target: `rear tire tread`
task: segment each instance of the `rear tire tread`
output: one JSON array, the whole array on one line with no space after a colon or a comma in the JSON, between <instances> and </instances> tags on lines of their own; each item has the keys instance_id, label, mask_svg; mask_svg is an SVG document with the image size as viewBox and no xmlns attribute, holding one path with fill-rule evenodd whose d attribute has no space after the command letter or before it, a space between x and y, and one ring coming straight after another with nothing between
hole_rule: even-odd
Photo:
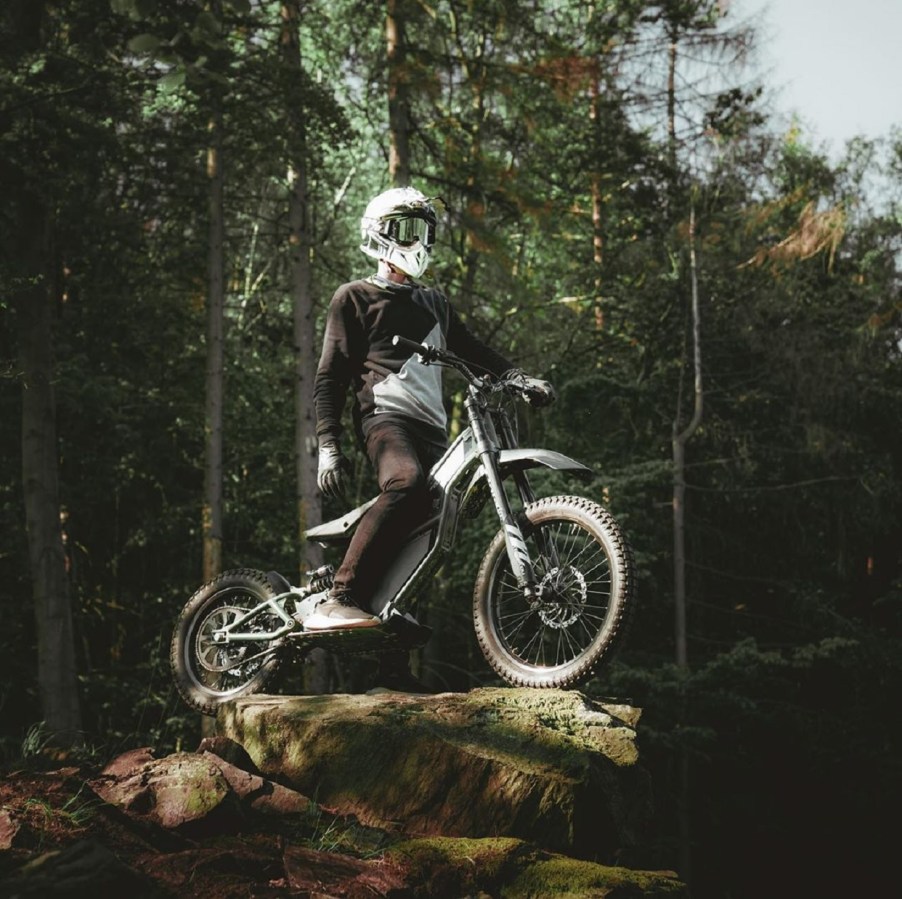
<instances>
[{"instance_id":1,"label":"rear tire tread","mask_svg":"<svg viewBox=\"0 0 902 899\"><path fill-rule=\"evenodd\" d=\"M224 571L198 588L184 606L177 620L170 643L170 664L175 685L182 699L191 707L207 716L215 716L219 707L226 699L216 699L213 691L205 691L186 668L184 656L185 640L193 638L193 622L202 613L204 605L212 600L224 586L238 587L245 586L252 591L256 587L261 596L275 596L276 592L266 574L250 567ZM277 653L265 660L258 671L244 688L229 695L228 699L260 691L278 669L280 661Z\"/></svg>"}]
</instances>

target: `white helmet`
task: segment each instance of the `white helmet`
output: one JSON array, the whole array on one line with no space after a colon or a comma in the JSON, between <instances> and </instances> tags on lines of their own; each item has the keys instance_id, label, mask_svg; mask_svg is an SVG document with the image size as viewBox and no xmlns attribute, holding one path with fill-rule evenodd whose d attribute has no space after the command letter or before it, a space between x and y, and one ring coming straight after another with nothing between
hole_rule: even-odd
<instances>
[{"instance_id":1,"label":"white helmet","mask_svg":"<svg viewBox=\"0 0 902 899\"><path fill-rule=\"evenodd\" d=\"M411 278L420 278L427 268L430 253L434 243L437 218L435 209L430 200L418 190L410 187L388 189L370 201L361 220L362 252L376 260L384 260Z\"/></svg>"}]
</instances>

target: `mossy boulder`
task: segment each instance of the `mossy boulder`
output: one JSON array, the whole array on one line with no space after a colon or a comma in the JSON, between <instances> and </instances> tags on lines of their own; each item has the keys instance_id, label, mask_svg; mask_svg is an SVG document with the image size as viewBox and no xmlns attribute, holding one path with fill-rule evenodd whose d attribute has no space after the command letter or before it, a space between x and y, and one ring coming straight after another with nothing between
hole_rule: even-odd
<instances>
[{"instance_id":1,"label":"mossy boulder","mask_svg":"<svg viewBox=\"0 0 902 899\"><path fill-rule=\"evenodd\" d=\"M595 702L575 691L484 688L465 694L413 695L397 693L289 697L261 696L238 699L222 707L217 721L220 733L242 745L262 773L305 794L339 814L352 814L365 824L416 837L514 837L546 849L598 861L631 859L640 848L652 809L649 776L639 765L635 729L640 712L628 706Z\"/></svg>"}]
</instances>

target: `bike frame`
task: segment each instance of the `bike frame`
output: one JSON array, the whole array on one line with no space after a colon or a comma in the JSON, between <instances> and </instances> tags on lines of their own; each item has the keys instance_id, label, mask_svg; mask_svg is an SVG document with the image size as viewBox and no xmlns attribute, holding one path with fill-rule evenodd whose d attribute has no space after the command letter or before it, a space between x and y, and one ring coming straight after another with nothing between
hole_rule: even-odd
<instances>
[{"instance_id":1,"label":"bike frame","mask_svg":"<svg viewBox=\"0 0 902 899\"><path fill-rule=\"evenodd\" d=\"M434 574L452 547L462 514L478 513L488 491L503 531L508 557L519 586L529 602L541 599L518 515L514 513L503 484L511 476L523 507L536 499L525 471L538 467L570 471L583 476L591 475L591 469L563 454L541 448L518 448L515 430L504 411L489 408L489 383L475 376L462 364L454 364L469 380L464 404L468 423L429 472L429 488L440 500L437 515L413 530L376 588L370 606L383 622L410 612L423 585ZM316 606L314 601L307 607L304 593L290 588L248 610L214 635L214 641L225 643L270 641L290 634L314 645L335 635L331 633L303 633L297 623ZM323 544L346 544L376 497L345 515L308 530L304 538ZM273 629L240 630L265 611L275 616L281 623ZM288 599L295 599L301 612L289 615L285 607Z\"/></svg>"},{"instance_id":2,"label":"bike frame","mask_svg":"<svg viewBox=\"0 0 902 899\"><path fill-rule=\"evenodd\" d=\"M385 622L394 614L404 615L410 611L423 585L436 571L452 547L462 514L468 514L483 502L483 493L487 489L503 529L508 556L519 585L527 597L536 597L536 580L521 528L504 488L504 480L512 475L523 506L535 499L525 472L527 468L543 467L591 475L590 469L563 454L543 449L519 449L512 427L503 412L489 410L486 386L480 379L472 378L464 404L469 422L430 471L430 487L441 498L438 515L414 530L374 592L371 605L373 611ZM348 540L360 519L375 499L347 515L307 531L306 538L325 544Z\"/></svg>"}]
</instances>

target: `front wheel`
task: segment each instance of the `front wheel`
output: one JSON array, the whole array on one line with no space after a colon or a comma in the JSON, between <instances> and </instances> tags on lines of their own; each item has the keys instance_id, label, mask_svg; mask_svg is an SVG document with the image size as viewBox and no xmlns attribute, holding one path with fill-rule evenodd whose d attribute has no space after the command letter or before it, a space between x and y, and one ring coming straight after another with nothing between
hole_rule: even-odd
<instances>
[{"instance_id":1,"label":"front wheel","mask_svg":"<svg viewBox=\"0 0 902 899\"><path fill-rule=\"evenodd\" d=\"M174 630L170 650L170 662L176 687L187 704L207 715L215 715L220 704L239 696L259 692L277 669L279 660L274 640L243 642L218 642L216 634L277 593L264 573L250 569L226 571L201 587L184 606ZM275 615L267 610L263 610L241 627L244 631L265 633L280 623Z\"/></svg>"},{"instance_id":2,"label":"front wheel","mask_svg":"<svg viewBox=\"0 0 902 899\"><path fill-rule=\"evenodd\" d=\"M543 498L524 508L528 525L522 526L539 588L539 597L529 599L518 585L508 559L503 530L496 535L483 560L476 580L473 611L475 631L482 651L492 668L511 685L539 688L569 688L586 681L603 661L609 661L623 640L635 600L633 555L616 522L601 505L575 495Z\"/></svg>"}]
</instances>

